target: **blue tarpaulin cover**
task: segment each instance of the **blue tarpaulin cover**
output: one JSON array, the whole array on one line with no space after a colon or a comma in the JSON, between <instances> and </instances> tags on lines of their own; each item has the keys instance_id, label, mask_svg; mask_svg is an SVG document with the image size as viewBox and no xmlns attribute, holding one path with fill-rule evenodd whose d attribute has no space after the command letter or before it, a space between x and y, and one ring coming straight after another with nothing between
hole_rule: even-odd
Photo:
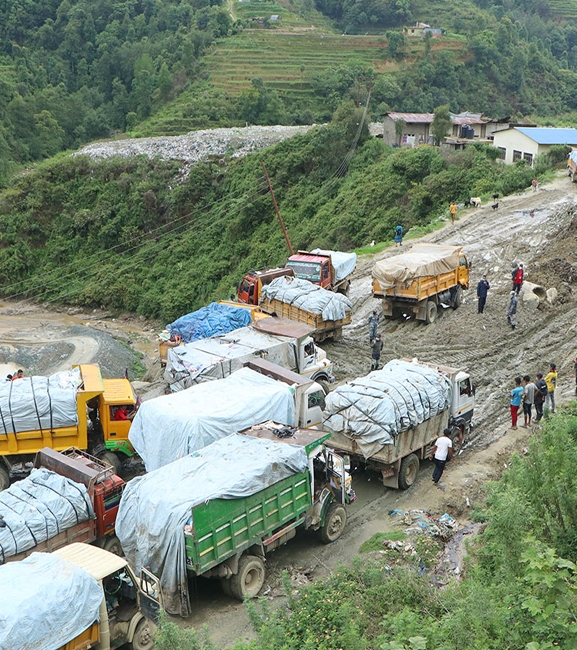
<instances>
[{"instance_id":1,"label":"blue tarpaulin cover","mask_svg":"<svg viewBox=\"0 0 577 650\"><path fill-rule=\"evenodd\" d=\"M251 315L249 310L213 302L208 306L181 317L166 327L171 334L180 336L183 342L186 343L227 333L240 328L247 326L251 323Z\"/></svg>"}]
</instances>

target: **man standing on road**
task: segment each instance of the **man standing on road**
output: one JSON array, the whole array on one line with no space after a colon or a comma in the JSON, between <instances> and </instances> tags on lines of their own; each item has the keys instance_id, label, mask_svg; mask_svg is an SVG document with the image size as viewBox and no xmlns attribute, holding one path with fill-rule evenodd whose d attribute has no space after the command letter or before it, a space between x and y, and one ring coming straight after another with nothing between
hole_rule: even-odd
<instances>
[{"instance_id":1,"label":"man standing on road","mask_svg":"<svg viewBox=\"0 0 577 650\"><path fill-rule=\"evenodd\" d=\"M525 375L523 378L525 383L523 398L523 405L524 421L523 428L531 427L532 409L535 399L535 394L536 388L529 375Z\"/></svg>"},{"instance_id":2,"label":"man standing on road","mask_svg":"<svg viewBox=\"0 0 577 650\"><path fill-rule=\"evenodd\" d=\"M372 357L371 370L378 370L380 357L383 346L383 342L380 333L377 333L375 338L371 344Z\"/></svg>"},{"instance_id":3,"label":"man standing on road","mask_svg":"<svg viewBox=\"0 0 577 650\"><path fill-rule=\"evenodd\" d=\"M543 415L543 407L546 395L547 395L547 387L546 383L543 378L543 373L539 372L536 375L534 401L536 413L536 422L538 422L542 419Z\"/></svg>"},{"instance_id":4,"label":"man standing on road","mask_svg":"<svg viewBox=\"0 0 577 650\"><path fill-rule=\"evenodd\" d=\"M575 378L576 386L575 390L576 396L577 394L577 354L574 360L574 364Z\"/></svg>"},{"instance_id":5,"label":"man standing on road","mask_svg":"<svg viewBox=\"0 0 577 650\"><path fill-rule=\"evenodd\" d=\"M452 441L450 437L451 429L445 428L441 437L437 438L428 460L434 460L435 464L435 468L433 473L432 480L435 484L438 484L442 475L447 461L451 461L453 457Z\"/></svg>"},{"instance_id":6,"label":"man standing on road","mask_svg":"<svg viewBox=\"0 0 577 650\"><path fill-rule=\"evenodd\" d=\"M484 274L479 282L477 287L478 307L478 313L482 315L486 301L488 291L490 287L486 274Z\"/></svg>"},{"instance_id":7,"label":"man standing on road","mask_svg":"<svg viewBox=\"0 0 577 650\"><path fill-rule=\"evenodd\" d=\"M512 429L518 429L517 425L518 411L523 399L524 391L523 387L521 385L521 377L515 377L515 387L511 390L510 412L511 410Z\"/></svg>"},{"instance_id":8,"label":"man standing on road","mask_svg":"<svg viewBox=\"0 0 577 650\"><path fill-rule=\"evenodd\" d=\"M517 268L514 275L513 280L513 290L519 295L523 282L524 278L524 268L522 263L520 263Z\"/></svg>"},{"instance_id":9,"label":"man standing on road","mask_svg":"<svg viewBox=\"0 0 577 650\"><path fill-rule=\"evenodd\" d=\"M506 313L508 321L512 328L514 331L517 323L516 316L517 312L518 300L515 291L510 291L510 302Z\"/></svg>"},{"instance_id":10,"label":"man standing on road","mask_svg":"<svg viewBox=\"0 0 577 650\"><path fill-rule=\"evenodd\" d=\"M549 373L545 377L545 382L547 386L548 391L545 400L545 409L549 409L549 402L551 405L551 412L554 413L556 412L555 405L554 390L555 392L557 377L556 364L551 362Z\"/></svg>"},{"instance_id":11,"label":"man standing on road","mask_svg":"<svg viewBox=\"0 0 577 650\"><path fill-rule=\"evenodd\" d=\"M449 211L450 211L452 224L454 224L456 215L458 210L457 204L453 201L450 206Z\"/></svg>"},{"instance_id":12,"label":"man standing on road","mask_svg":"<svg viewBox=\"0 0 577 650\"><path fill-rule=\"evenodd\" d=\"M369 341L371 345L376 338L378 326L380 318L377 309L374 309L371 315L368 320L369 324Z\"/></svg>"}]
</instances>

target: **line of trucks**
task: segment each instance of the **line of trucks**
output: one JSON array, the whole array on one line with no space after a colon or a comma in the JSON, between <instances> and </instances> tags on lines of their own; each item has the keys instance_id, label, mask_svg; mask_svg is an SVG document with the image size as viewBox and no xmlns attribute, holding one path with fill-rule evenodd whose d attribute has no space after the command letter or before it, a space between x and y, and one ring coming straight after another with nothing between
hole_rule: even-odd
<instances>
[{"instance_id":1,"label":"line of trucks","mask_svg":"<svg viewBox=\"0 0 577 650\"><path fill-rule=\"evenodd\" d=\"M239 598L256 595L264 583L266 554L292 538L300 527L318 529L324 543L338 540L346 523L346 506L354 497L348 469L350 461L379 470L386 486L408 488L416 478L420 459L426 457L439 434L448 426L457 449L470 429L474 402L472 383L467 372L410 360L397 360L363 378L346 383L325 397L320 385L256 357L247 366L224 378L144 402L135 417L128 438L145 460L148 473L124 485L111 468L79 451L64 454L45 449L36 460L37 469L72 477L89 488L102 483L101 503L120 501L114 520L114 534L109 524L101 525L97 545L117 534L135 576L146 565L159 574L161 588L151 588L170 613L190 614L187 577L198 576L220 578L224 591ZM260 394L266 395L245 423L240 421L238 413ZM152 624L147 622L141 636L148 640ZM99 517L93 489L93 517ZM4 523L11 525L11 515L2 512ZM160 437L158 421L167 425ZM233 432L252 420L240 434ZM160 462L152 462L155 453L161 456ZM215 410L214 404L231 406ZM22 557L17 552L5 560ZM140 584L135 577L130 584Z\"/></svg>"},{"instance_id":2,"label":"line of trucks","mask_svg":"<svg viewBox=\"0 0 577 650\"><path fill-rule=\"evenodd\" d=\"M191 608L187 579L198 576L220 579L224 592L241 599L258 595L265 579L267 554L293 538L299 528L318 530L323 543L335 542L342 535L347 519L346 505L355 499L349 471L352 463L378 470L386 487L408 489L416 480L420 460L428 456L437 437L448 427L457 451L473 425L474 389L467 371L411 360L392 360L381 370L346 383L327 394L333 366L311 337L311 325L286 318L253 318L249 327L168 350L166 374L173 392L141 404L133 420L116 421L114 411L120 405L136 405L136 398L128 380L103 380L97 366L76 366L76 376L63 407L51 386L31 383L31 391L9 386L8 398L0 392L0 460L0 488L8 487L12 463L28 460L35 451L34 489L21 489L18 482L0 494L0 594L46 562L66 561L76 568L79 584L91 578L96 614L87 614L60 644L39 643L56 649L115 648L128 642L136 650L147 650L153 646L154 623L161 605L170 613L189 615ZM434 287L396 287L389 300L413 306L415 315L422 312L422 301L446 300L468 281L468 264L459 249L457 267L437 274ZM17 545L17 518L26 519L31 510L51 518L51 525L37 523L46 536L33 534ZM140 454L148 472L126 484L119 475L121 456ZM79 491L83 507L53 504L50 492L66 496ZM9 619L16 628L23 614L5 598ZM20 650L16 634L2 646L0 630L0 648ZM56 600L39 588L37 596L44 603ZM63 619L74 616L59 605ZM99 459L82 450L98 451Z\"/></svg>"}]
</instances>

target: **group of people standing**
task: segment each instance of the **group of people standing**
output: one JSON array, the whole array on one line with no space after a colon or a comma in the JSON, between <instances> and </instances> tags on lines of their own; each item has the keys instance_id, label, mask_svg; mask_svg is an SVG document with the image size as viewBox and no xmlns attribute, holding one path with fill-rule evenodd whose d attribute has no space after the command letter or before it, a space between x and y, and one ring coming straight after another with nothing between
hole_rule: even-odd
<instances>
[{"instance_id":1,"label":"group of people standing","mask_svg":"<svg viewBox=\"0 0 577 650\"><path fill-rule=\"evenodd\" d=\"M512 289L510 293L508 307L506 313L508 323L514 331L517 323L518 296L522 287L524 279L524 267L522 263L515 263L512 273ZM486 274L483 275L477 286L478 313L483 314L490 285Z\"/></svg>"},{"instance_id":2,"label":"group of people standing","mask_svg":"<svg viewBox=\"0 0 577 650\"><path fill-rule=\"evenodd\" d=\"M544 377L542 372L537 372L533 383L529 374L522 377L515 377L515 385L510 394L511 429L517 429L518 414L521 407L523 412L524 420L523 429L531 426L532 422L533 406L536 414L535 422L539 422L543 418L544 407L555 414L555 392L557 380L556 363L550 363L549 373Z\"/></svg>"}]
</instances>

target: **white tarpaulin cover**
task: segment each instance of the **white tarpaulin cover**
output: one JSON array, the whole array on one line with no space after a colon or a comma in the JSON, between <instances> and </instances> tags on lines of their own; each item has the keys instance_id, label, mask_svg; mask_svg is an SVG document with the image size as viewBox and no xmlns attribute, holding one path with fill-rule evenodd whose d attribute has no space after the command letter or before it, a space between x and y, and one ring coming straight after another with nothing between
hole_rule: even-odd
<instances>
[{"instance_id":1,"label":"white tarpaulin cover","mask_svg":"<svg viewBox=\"0 0 577 650\"><path fill-rule=\"evenodd\" d=\"M317 248L311 251L312 254L330 255L332 264L335 271L335 281L340 281L349 275L355 270L356 266L357 257L356 253L346 253L337 251L325 250Z\"/></svg>"},{"instance_id":2,"label":"white tarpaulin cover","mask_svg":"<svg viewBox=\"0 0 577 650\"><path fill-rule=\"evenodd\" d=\"M575 149L570 152L569 157L576 165L577 163L577 149L576 151Z\"/></svg>"},{"instance_id":3,"label":"white tarpaulin cover","mask_svg":"<svg viewBox=\"0 0 577 650\"><path fill-rule=\"evenodd\" d=\"M271 300L275 299L287 304L296 306L304 311L321 315L323 321L338 321L350 316L352 305L351 301L344 295L326 290L315 284L303 279L284 276L275 279L270 283L262 287L262 297Z\"/></svg>"},{"instance_id":4,"label":"white tarpaulin cover","mask_svg":"<svg viewBox=\"0 0 577 650\"><path fill-rule=\"evenodd\" d=\"M245 327L223 335L197 341L168 350L167 361L164 377L171 386L171 390L178 391L204 381L224 378L242 367L245 362L254 356L262 356L271 362L291 370L296 369L296 345L289 337L276 337L257 330L252 327Z\"/></svg>"},{"instance_id":5,"label":"white tarpaulin cover","mask_svg":"<svg viewBox=\"0 0 577 650\"><path fill-rule=\"evenodd\" d=\"M373 278L377 280L382 290L392 288L396 283L411 281L418 277L441 274L452 271L458 268L462 247L458 246L443 245L424 243L420 243L413 246L408 252L376 262L373 268Z\"/></svg>"},{"instance_id":6,"label":"white tarpaulin cover","mask_svg":"<svg viewBox=\"0 0 577 650\"><path fill-rule=\"evenodd\" d=\"M160 577L164 598L165 609L171 614L190 615L190 605L188 593L184 528L191 515L191 509L196 505L215 499L237 499L253 495L287 477L303 471L308 467L305 448L233 434L144 476L132 479L125 488L116 522L116 531L127 559L138 572L144 566Z\"/></svg>"},{"instance_id":7,"label":"white tarpaulin cover","mask_svg":"<svg viewBox=\"0 0 577 650\"><path fill-rule=\"evenodd\" d=\"M83 569L52 554L34 553L20 562L11 562L0 567L0 649L5 650L57 650L78 636L99 619L99 608L104 596L100 584Z\"/></svg>"},{"instance_id":8,"label":"white tarpaulin cover","mask_svg":"<svg viewBox=\"0 0 577 650\"><path fill-rule=\"evenodd\" d=\"M80 371L77 369L73 371L58 373L48 377L36 376L23 378L12 381L0 382L0 436L7 433L20 432L41 429L53 429L78 425L76 401L77 389L81 382Z\"/></svg>"},{"instance_id":9,"label":"white tarpaulin cover","mask_svg":"<svg viewBox=\"0 0 577 650\"><path fill-rule=\"evenodd\" d=\"M296 423L294 390L288 385L247 368L242 368L225 379L202 383L180 392L162 396L143 402L132 423L128 438L144 462L148 472L154 470L208 445L216 440L259 423L270 420L293 427Z\"/></svg>"},{"instance_id":10,"label":"white tarpaulin cover","mask_svg":"<svg viewBox=\"0 0 577 650\"><path fill-rule=\"evenodd\" d=\"M30 476L12 485L6 490L0 492L0 515L7 526L0 528L0 565L10 557L31 549L40 543L52 538L61 532L77 524L94 518L93 508L86 487L82 484L75 482L45 468L32 470Z\"/></svg>"},{"instance_id":11,"label":"white tarpaulin cover","mask_svg":"<svg viewBox=\"0 0 577 650\"><path fill-rule=\"evenodd\" d=\"M379 370L340 386L327 395L322 428L343 434L355 441L366 458L371 457L385 445L393 444L396 435L423 422L448 408L451 400L452 388L450 378L426 365L394 359Z\"/></svg>"}]
</instances>

